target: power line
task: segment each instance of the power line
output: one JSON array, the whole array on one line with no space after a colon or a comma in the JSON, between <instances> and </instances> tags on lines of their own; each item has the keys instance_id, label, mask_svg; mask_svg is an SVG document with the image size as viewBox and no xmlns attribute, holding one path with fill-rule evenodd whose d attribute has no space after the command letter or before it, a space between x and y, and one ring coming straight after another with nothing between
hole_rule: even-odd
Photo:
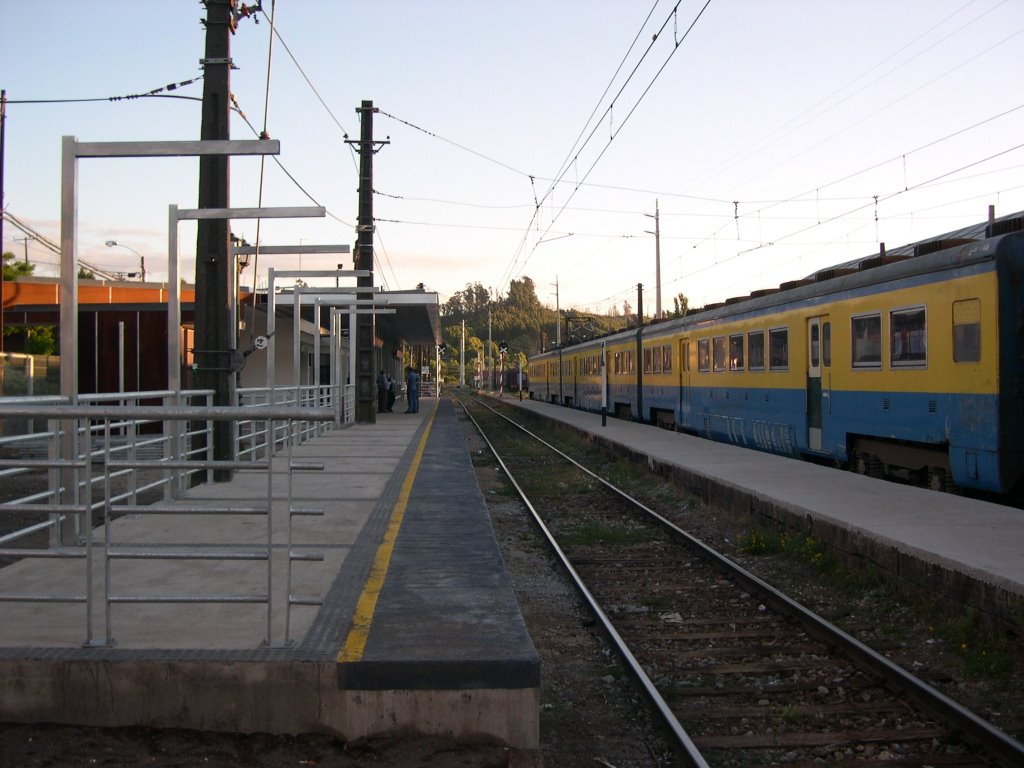
<instances>
[{"instance_id":1,"label":"power line","mask_svg":"<svg viewBox=\"0 0 1024 768\"><path fill-rule=\"evenodd\" d=\"M640 27L631 43L597 102L595 106L580 132L556 173L556 178L561 178L564 172L567 172L570 162L574 157L578 157L578 153L577 146L581 150L585 147L586 143L579 145L580 140L584 134L614 83L630 54L632 52L644 29L650 20L660 0L655 1ZM649 46L647 51L638 63L642 62L647 52L651 51ZM544 198L553 190L549 189ZM589 141L590 135L586 140ZM634 67L634 74L636 70Z\"/></svg>"},{"instance_id":2,"label":"power line","mask_svg":"<svg viewBox=\"0 0 1024 768\"><path fill-rule=\"evenodd\" d=\"M777 207L782 204L795 202L806 199L809 195L850 180L880 168L890 163L901 160L964 134L1024 109L1024 104L1018 105L959 129L914 148L854 172L783 199L773 201L758 209L756 214L759 218L764 211ZM727 222L696 244L698 245L713 238L723 231L730 223ZM963 170L1005 153L998 154L964 166L957 170ZM822 198L814 197L815 201L837 201L848 198ZM738 219L748 219L751 215L746 213L737 215ZM924 185L919 184L912 187L906 187L904 191ZM754 203L740 201L740 204L747 205ZM889 199L894 195L890 194L884 199ZM855 207L854 211L861 209Z\"/></svg>"},{"instance_id":3,"label":"power line","mask_svg":"<svg viewBox=\"0 0 1024 768\"><path fill-rule=\"evenodd\" d=\"M581 145L580 139L586 131L622 69L640 36L647 25L659 1L657 0L648 13L602 94L573 144L548 187L547 191L537 201L535 193L535 207L529 223L523 232L523 236L513 256L511 263L502 276L500 282L502 286L506 281L506 276L510 277L523 250L530 230L536 221L542 206L551 195L569 169L571 162L575 162L596 131L598 126L614 105L614 101L606 109L599 121L595 121L594 127ZM658 36L656 35L623 85L623 89L631 79L652 48ZM678 2L673 11L678 7ZM618 95L622 93L621 88ZM577 189L579 183L577 178Z\"/></svg>"},{"instance_id":4,"label":"power line","mask_svg":"<svg viewBox=\"0 0 1024 768\"><path fill-rule=\"evenodd\" d=\"M675 34L674 45L669 54L618 126L612 133L607 142L581 179L574 187L568 198L559 210L552 218L548 225L549 230L579 189L579 183L587 179L641 103L702 16L712 1L706 1L681 37ZM652 48L654 43L666 29L670 20L674 22L681 0L678 1L654 36L651 45L640 60L642 62ZM516 266L528 233L529 227L512 262L502 277L501 284L506 281L505 274L510 278ZM610 117L612 108L639 67L639 62L623 85L604 114ZM519 274L532 256L532 252L523 262ZM558 182L563 178L568 169L566 168L557 177ZM584 143L586 145L596 130L596 126ZM541 204L546 200L547 194L541 199ZM536 220L536 211L530 225ZM547 229L540 238L547 234Z\"/></svg>"},{"instance_id":5,"label":"power line","mask_svg":"<svg viewBox=\"0 0 1024 768\"><path fill-rule=\"evenodd\" d=\"M262 6L261 4L255 7L270 23L272 35L278 39L296 68L328 115L342 133L343 139L347 140L349 136L347 129L341 124L301 65L282 35L272 16L268 17ZM358 176L358 168L353 147L349 146L350 154L355 170ZM272 14L275 9L272 1Z\"/></svg>"},{"instance_id":6,"label":"power line","mask_svg":"<svg viewBox=\"0 0 1024 768\"><path fill-rule=\"evenodd\" d=\"M313 203L318 206L322 205L295 177L284 165L277 156L271 156L280 169L305 196ZM260 137L260 133L252 124L242 110L238 107L237 100L232 96L236 112L243 120L255 136ZM349 228L354 229L354 225L340 218L328 210L327 216Z\"/></svg>"},{"instance_id":7,"label":"power line","mask_svg":"<svg viewBox=\"0 0 1024 768\"><path fill-rule=\"evenodd\" d=\"M60 246L50 239L13 214L6 209L2 212L3 218L25 234L30 237L59 258L61 254ZM114 280L118 279L116 274L96 266L79 257L78 263L90 271L108 280Z\"/></svg>"},{"instance_id":8,"label":"power line","mask_svg":"<svg viewBox=\"0 0 1024 768\"><path fill-rule=\"evenodd\" d=\"M134 94L106 97L86 98L48 99L8 99L6 104L47 104L68 103L113 102L159 96L167 92L196 83L204 78L202 74L189 80L173 83L145 92ZM178 95L171 98L186 98L192 100L202 100L195 97L186 97Z\"/></svg>"},{"instance_id":9,"label":"power line","mask_svg":"<svg viewBox=\"0 0 1024 768\"><path fill-rule=\"evenodd\" d=\"M278 39L297 69L320 103L336 125L342 132L344 139L348 139L349 133L344 127L327 104L302 67L281 34L279 30L271 17L267 17L270 22L272 33ZM260 7L259 9L266 18L266 12Z\"/></svg>"},{"instance_id":10,"label":"power line","mask_svg":"<svg viewBox=\"0 0 1024 768\"><path fill-rule=\"evenodd\" d=\"M530 174L509 165L503 162L444 137L427 129L423 128L403 119L379 109L378 113L431 137L455 147L508 170L516 174L529 178L533 178Z\"/></svg>"},{"instance_id":11,"label":"power line","mask_svg":"<svg viewBox=\"0 0 1024 768\"><path fill-rule=\"evenodd\" d=\"M829 111L859 94L947 40L952 35L960 32L994 10L996 6L977 16L920 52L872 80L834 104L824 109L788 131L785 129L829 102L832 99L924 38L977 1L970 0L964 5L903 46L809 107L733 156L708 169L691 182L729 170L758 152L763 151L784 137L809 124ZM1000 5L1005 4L1005 0Z\"/></svg>"}]
</instances>

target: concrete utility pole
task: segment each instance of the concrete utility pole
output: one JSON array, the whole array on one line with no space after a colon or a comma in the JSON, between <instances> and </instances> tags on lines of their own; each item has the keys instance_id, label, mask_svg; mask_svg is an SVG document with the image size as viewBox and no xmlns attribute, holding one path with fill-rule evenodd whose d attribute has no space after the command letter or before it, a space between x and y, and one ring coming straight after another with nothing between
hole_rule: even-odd
<instances>
[{"instance_id":1,"label":"concrete utility pole","mask_svg":"<svg viewBox=\"0 0 1024 768\"><path fill-rule=\"evenodd\" d=\"M355 265L356 269L370 271L370 276L357 278L357 288L367 288L367 293L357 293L357 300L372 300L374 257L373 245L375 228L373 214L373 156L377 150L374 146L391 143L387 141L375 142L373 138L373 115L376 111L371 100L363 100L357 111L361 119L361 133L359 141L347 141L359 145L360 162L358 199L359 203ZM376 423L376 395L374 359L375 317L372 313L357 314L356 343L356 422L361 423Z\"/></svg>"},{"instance_id":2,"label":"concrete utility pole","mask_svg":"<svg viewBox=\"0 0 1024 768\"><path fill-rule=\"evenodd\" d=\"M235 377L230 368L231 351L235 350L237 329L232 325L234 297L232 293L234 265L230 247L230 222L226 219L199 219L197 230L196 261L195 335L196 387L214 390L214 406L235 405ZM201 140L226 140L230 138L230 41L232 12L230 0L205 0L207 10L205 56L201 63L205 74L202 107ZM229 160L227 155L200 156L198 209L229 208ZM220 419L213 425L214 459L231 460L234 454L233 423ZM214 478L219 481L230 480L231 470L217 470Z\"/></svg>"},{"instance_id":3,"label":"concrete utility pole","mask_svg":"<svg viewBox=\"0 0 1024 768\"><path fill-rule=\"evenodd\" d=\"M655 276L656 282L656 300L655 319L662 319L662 301L660 263L660 221L658 203L656 198L656 211L654 215L648 214L644 215L655 219L655 232L646 231L650 234L654 234L656 247L656 272Z\"/></svg>"},{"instance_id":4,"label":"concrete utility pole","mask_svg":"<svg viewBox=\"0 0 1024 768\"><path fill-rule=\"evenodd\" d=\"M554 285L556 289L555 293L556 299L556 346L560 348L561 346L561 331L560 331L562 320L560 310L560 306L558 278L556 274L556 281Z\"/></svg>"}]
</instances>

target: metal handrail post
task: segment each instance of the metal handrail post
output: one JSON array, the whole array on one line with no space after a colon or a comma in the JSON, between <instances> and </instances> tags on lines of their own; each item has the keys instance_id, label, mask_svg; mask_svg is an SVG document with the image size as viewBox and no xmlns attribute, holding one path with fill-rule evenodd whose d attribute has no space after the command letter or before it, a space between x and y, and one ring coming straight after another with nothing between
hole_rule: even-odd
<instances>
[{"instance_id":1,"label":"metal handrail post","mask_svg":"<svg viewBox=\"0 0 1024 768\"><path fill-rule=\"evenodd\" d=\"M293 441L289 441L286 458L287 464L287 495L285 512L287 516L286 527L286 542L285 551L287 560L286 569L285 601L285 621L284 644L287 645L290 633L291 586L292 580L292 515L294 498L293 475ZM292 422L293 428L297 425Z\"/></svg>"},{"instance_id":2,"label":"metal handrail post","mask_svg":"<svg viewBox=\"0 0 1024 768\"><path fill-rule=\"evenodd\" d=\"M273 461L273 452L269 451L267 457L267 514L266 518L267 574L267 610L266 643L268 647L273 647L273 632L272 628L273 614L273 523L274 517L273 476L274 472ZM272 422L267 425L272 427Z\"/></svg>"},{"instance_id":3,"label":"metal handrail post","mask_svg":"<svg viewBox=\"0 0 1024 768\"><path fill-rule=\"evenodd\" d=\"M110 418L105 420L104 441L104 510L103 514L104 536L103 556L104 560L104 621L105 631L104 644L108 646L113 645L111 601L112 586L110 549L112 532L111 509L110 454ZM88 537L90 550L93 536L90 530ZM88 601L92 600L91 588L88 595ZM91 515L91 503L88 507Z\"/></svg>"}]
</instances>

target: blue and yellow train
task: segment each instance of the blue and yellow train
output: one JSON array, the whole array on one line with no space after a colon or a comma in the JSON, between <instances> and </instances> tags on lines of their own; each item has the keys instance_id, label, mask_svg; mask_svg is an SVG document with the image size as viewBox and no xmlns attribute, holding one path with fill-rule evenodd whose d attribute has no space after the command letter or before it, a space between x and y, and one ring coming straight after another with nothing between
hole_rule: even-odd
<instances>
[{"instance_id":1,"label":"blue and yellow train","mask_svg":"<svg viewBox=\"0 0 1024 768\"><path fill-rule=\"evenodd\" d=\"M529 397L636 420L778 454L835 463L871 476L896 476L945 491L956 487L1000 494L1021 493L1024 475L1024 212L818 272L811 277L672 319L532 356L529 366Z\"/></svg>"}]
</instances>

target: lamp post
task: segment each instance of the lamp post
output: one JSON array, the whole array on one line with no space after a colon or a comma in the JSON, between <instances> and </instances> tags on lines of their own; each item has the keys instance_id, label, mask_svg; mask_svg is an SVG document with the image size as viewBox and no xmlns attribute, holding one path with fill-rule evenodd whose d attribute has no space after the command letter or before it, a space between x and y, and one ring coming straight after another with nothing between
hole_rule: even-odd
<instances>
[{"instance_id":1,"label":"lamp post","mask_svg":"<svg viewBox=\"0 0 1024 768\"><path fill-rule=\"evenodd\" d=\"M109 240L105 243L107 247L120 247L128 249L137 255L140 260L140 273L129 273L129 277L135 274L139 274L142 282L145 282L146 276L146 272L144 260L144 256L133 248L122 243L120 243L114 240Z\"/></svg>"}]
</instances>

